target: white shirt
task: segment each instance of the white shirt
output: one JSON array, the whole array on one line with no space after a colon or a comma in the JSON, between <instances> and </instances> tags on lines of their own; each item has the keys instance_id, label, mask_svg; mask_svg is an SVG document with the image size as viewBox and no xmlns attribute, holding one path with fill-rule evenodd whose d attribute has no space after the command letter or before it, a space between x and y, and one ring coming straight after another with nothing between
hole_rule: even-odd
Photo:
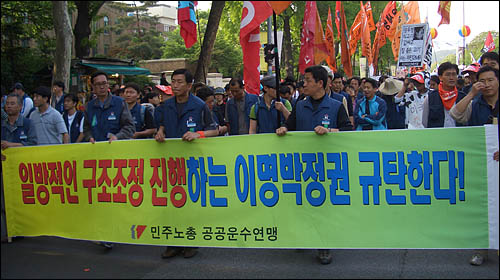
<instances>
[{"instance_id":1,"label":"white shirt","mask_svg":"<svg viewBox=\"0 0 500 280\"><path fill-rule=\"evenodd\" d=\"M75 113L73 115L69 115L68 113L68 131L70 130L72 123L76 116L76 110ZM81 133L83 133L84 117L82 117L79 129L80 134Z\"/></svg>"},{"instance_id":2,"label":"white shirt","mask_svg":"<svg viewBox=\"0 0 500 280\"><path fill-rule=\"evenodd\" d=\"M422 120L424 108L424 103L427 98L429 90L423 94L419 94L417 90L407 93L401 98L395 97L395 103L400 103L399 106L406 106L406 116L405 123L409 129L425 128L424 127Z\"/></svg>"},{"instance_id":3,"label":"white shirt","mask_svg":"<svg viewBox=\"0 0 500 280\"><path fill-rule=\"evenodd\" d=\"M21 113L24 117L28 117L27 116L32 109L33 107L33 103L32 99L28 96L27 95L23 100L23 106L21 112ZM26 93L24 94L26 95Z\"/></svg>"}]
</instances>

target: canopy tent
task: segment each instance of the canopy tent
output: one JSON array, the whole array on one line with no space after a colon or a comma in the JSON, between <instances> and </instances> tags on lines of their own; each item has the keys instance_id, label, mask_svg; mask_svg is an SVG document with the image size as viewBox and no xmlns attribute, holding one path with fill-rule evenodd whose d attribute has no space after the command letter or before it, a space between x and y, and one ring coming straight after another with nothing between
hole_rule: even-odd
<instances>
[{"instance_id":1,"label":"canopy tent","mask_svg":"<svg viewBox=\"0 0 500 280\"><path fill-rule=\"evenodd\" d=\"M134 67L136 66L118 65L101 64L83 63L78 63L81 65L94 68L107 74L114 74L116 73L124 75L147 75L151 74L149 70L144 68Z\"/></svg>"}]
</instances>

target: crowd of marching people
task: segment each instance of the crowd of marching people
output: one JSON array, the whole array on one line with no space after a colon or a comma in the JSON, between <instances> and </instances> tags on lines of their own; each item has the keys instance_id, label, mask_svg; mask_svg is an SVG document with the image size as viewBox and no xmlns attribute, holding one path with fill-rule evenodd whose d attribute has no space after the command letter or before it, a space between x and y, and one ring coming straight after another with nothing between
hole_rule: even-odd
<instances>
[{"instance_id":1,"label":"crowd of marching people","mask_svg":"<svg viewBox=\"0 0 500 280\"><path fill-rule=\"evenodd\" d=\"M456 64L447 62L439 65L437 75L421 72L402 79L384 76L378 79L353 77L348 79L324 66L313 66L306 69L303 80L297 82L290 78L284 79L278 87L275 76L262 77L260 95L246 93L243 79L234 78L223 88L213 88L200 83L193 83L193 75L187 69L179 69L173 72L170 84L172 91L167 94L156 88L142 88L134 83L110 87L107 74L103 72L95 72L91 78L93 98L81 106L77 106L81 100L74 93L65 93L64 83L56 82L50 87L40 86L28 95L21 83L16 83L7 94L2 86L2 150L12 147L21 146L105 141L151 138L162 144L167 138L181 138L186 141L209 137L264 133L274 133L281 137L290 131L313 131L319 135L340 131L354 131L400 129L418 129L440 127L475 126L497 123L499 112L498 102L499 58L498 53L488 52L481 57L479 64L472 64L460 72ZM187 258L196 255L196 248L169 247L161 256L167 258L182 254ZM318 250L318 256L321 264L328 264L333 259L330 250ZM471 264L481 265L487 256L484 252L478 252L471 258ZM169 84L163 76L161 84ZM111 243L101 242L110 249ZM498 161L498 150L493 157ZM278 114L282 122L278 125Z\"/></svg>"}]
</instances>

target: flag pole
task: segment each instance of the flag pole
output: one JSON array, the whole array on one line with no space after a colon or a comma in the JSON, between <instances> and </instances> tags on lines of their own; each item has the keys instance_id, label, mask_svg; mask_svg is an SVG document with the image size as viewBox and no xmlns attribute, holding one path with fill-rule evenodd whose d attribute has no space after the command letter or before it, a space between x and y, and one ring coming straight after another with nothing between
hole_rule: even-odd
<instances>
[{"instance_id":1,"label":"flag pole","mask_svg":"<svg viewBox=\"0 0 500 280\"><path fill-rule=\"evenodd\" d=\"M277 27L277 23L276 14L273 10L274 35L274 46L275 64L275 68L276 76L275 74L276 80L276 102L280 102L280 90L279 92L280 84L280 74L279 57L278 48ZM279 110L277 113L277 128L281 127L281 116Z\"/></svg>"},{"instance_id":2,"label":"flag pole","mask_svg":"<svg viewBox=\"0 0 500 280\"><path fill-rule=\"evenodd\" d=\"M464 35L463 38L463 64L465 68L466 63L465 62L465 51L466 45L465 38L465 34L462 35ZM462 0L463 4L463 26L465 26L465 2L463 1ZM464 31L463 29L462 31Z\"/></svg>"}]
</instances>

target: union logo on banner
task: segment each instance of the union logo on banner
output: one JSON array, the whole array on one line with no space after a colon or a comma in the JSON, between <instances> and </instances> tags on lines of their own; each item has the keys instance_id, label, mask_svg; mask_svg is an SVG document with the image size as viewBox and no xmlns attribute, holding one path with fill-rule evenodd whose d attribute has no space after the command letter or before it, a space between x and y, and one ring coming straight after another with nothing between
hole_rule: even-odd
<instances>
[{"instance_id":1,"label":"union logo on banner","mask_svg":"<svg viewBox=\"0 0 500 280\"><path fill-rule=\"evenodd\" d=\"M147 227L146 225L132 225L131 229L132 239L140 239L141 236L144 231Z\"/></svg>"}]
</instances>

